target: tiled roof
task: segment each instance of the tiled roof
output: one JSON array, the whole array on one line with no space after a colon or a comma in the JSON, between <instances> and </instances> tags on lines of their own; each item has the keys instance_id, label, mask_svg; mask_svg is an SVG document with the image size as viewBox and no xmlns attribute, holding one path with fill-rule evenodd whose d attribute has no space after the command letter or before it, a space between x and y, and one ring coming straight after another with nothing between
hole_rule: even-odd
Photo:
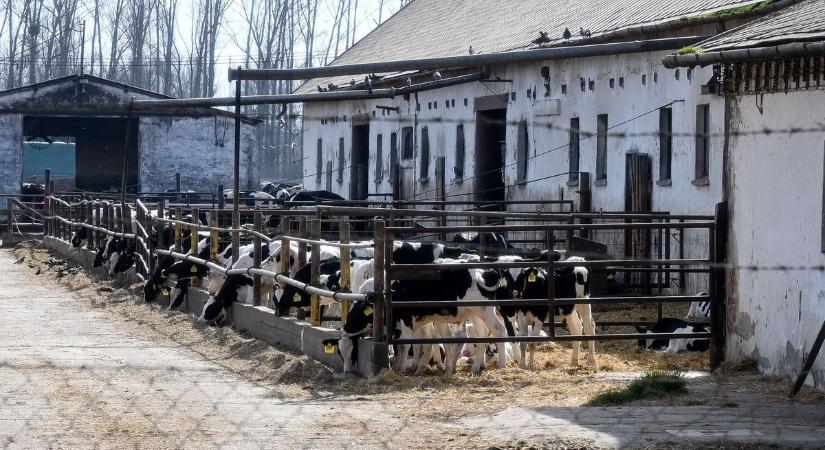
<instances>
[{"instance_id":1,"label":"tiled roof","mask_svg":"<svg viewBox=\"0 0 825 450\"><path fill-rule=\"evenodd\" d=\"M713 37L696 45L706 52L778 45L783 43L825 40L825 0L805 0L801 2L774 12L744 25Z\"/></svg>"},{"instance_id":2,"label":"tiled roof","mask_svg":"<svg viewBox=\"0 0 825 450\"><path fill-rule=\"evenodd\" d=\"M573 43L578 38L580 29L589 30L593 37L606 33L635 26L660 23L744 5L759 3L759 0L497 0L414 0L336 59L332 65L403 59L412 59L442 56L467 55L471 46L475 52L491 53L526 48L543 32L547 33L551 44L561 42L565 27L571 31ZM326 79L309 81L302 90L310 90L334 80Z\"/></svg>"}]
</instances>

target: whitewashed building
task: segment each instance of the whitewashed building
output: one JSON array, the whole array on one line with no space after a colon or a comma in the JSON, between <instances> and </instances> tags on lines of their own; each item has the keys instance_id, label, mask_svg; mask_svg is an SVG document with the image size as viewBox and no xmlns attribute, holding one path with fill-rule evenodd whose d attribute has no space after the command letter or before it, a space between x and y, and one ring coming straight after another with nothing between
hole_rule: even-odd
<instances>
[{"instance_id":1,"label":"whitewashed building","mask_svg":"<svg viewBox=\"0 0 825 450\"><path fill-rule=\"evenodd\" d=\"M673 66L718 65L721 76L720 87L727 104L724 186L729 208L728 261L737 269L729 272L727 287L727 359L752 358L763 372L788 378L797 375L825 318L825 273L820 269L825 263L825 6L821 0L807 0L696 45L702 50L696 55L670 57L666 63ZM825 389L825 355L820 354L808 382ZM778 266L794 267L802 270L775 270Z\"/></svg>"}]
</instances>

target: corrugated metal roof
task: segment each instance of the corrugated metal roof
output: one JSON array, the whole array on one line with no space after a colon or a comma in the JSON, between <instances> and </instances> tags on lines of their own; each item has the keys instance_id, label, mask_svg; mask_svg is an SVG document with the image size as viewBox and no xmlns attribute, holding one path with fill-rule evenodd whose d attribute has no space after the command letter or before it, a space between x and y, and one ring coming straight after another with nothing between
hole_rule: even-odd
<instances>
[{"instance_id":1,"label":"corrugated metal roof","mask_svg":"<svg viewBox=\"0 0 825 450\"><path fill-rule=\"evenodd\" d=\"M734 29L716 36L696 45L707 52L753 47L771 46L783 43L819 40L825 39L825 0L805 0Z\"/></svg>"},{"instance_id":2,"label":"corrugated metal roof","mask_svg":"<svg viewBox=\"0 0 825 450\"><path fill-rule=\"evenodd\" d=\"M546 32L551 42L562 42L565 28L569 29L573 36L571 42L579 38L580 29L589 30L593 36L634 26L664 22L743 5L757 3L761 0L482 0L414 0L336 59L331 65L360 63L386 60L413 59L441 56L467 55L471 46L475 52L492 53L529 47L541 32ZM326 85L331 79L316 79L306 84L302 90L311 90L317 85Z\"/></svg>"}]
</instances>

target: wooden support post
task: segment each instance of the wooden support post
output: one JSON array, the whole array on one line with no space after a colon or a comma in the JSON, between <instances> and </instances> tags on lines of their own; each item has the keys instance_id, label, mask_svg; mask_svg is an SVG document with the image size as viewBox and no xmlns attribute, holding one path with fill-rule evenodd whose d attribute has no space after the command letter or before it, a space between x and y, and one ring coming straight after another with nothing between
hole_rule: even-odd
<instances>
[{"instance_id":1,"label":"wooden support post","mask_svg":"<svg viewBox=\"0 0 825 450\"><path fill-rule=\"evenodd\" d=\"M546 231L545 240L545 244L549 253L547 254L546 269L547 272L546 276L547 292L550 311L550 318L551 322L549 328L550 333L549 334L550 337L555 337L555 321L554 317L555 311L555 294L554 271L554 254L553 250L555 241L553 228L551 228ZM580 343L574 340L573 345L580 345ZM530 282L528 277L528 282Z\"/></svg>"},{"instance_id":2,"label":"wooden support post","mask_svg":"<svg viewBox=\"0 0 825 450\"><path fill-rule=\"evenodd\" d=\"M352 250L349 246L340 248L341 276L340 284L342 292L348 293L351 292L351 272L350 259ZM350 224L346 217L340 224L340 243L345 244L350 243ZM341 325L345 324L351 306L350 301L344 300L342 302Z\"/></svg>"},{"instance_id":3,"label":"wooden support post","mask_svg":"<svg viewBox=\"0 0 825 450\"><path fill-rule=\"evenodd\" d=\"M320 277L320 244L314 243L311 247L311 286L319 287ZM319 298L314 293L311 297L310 324L313 326L319 326L321 321ZM321 236L321 221L314 218L311 222L311 235L313 240L320 240Z\"/></svg>"},{"instance_id":4,"label":"wooden support post","mask_svg":"<svg viewBox=\"0 0 825 450\"><path fill-rule=\"evenodd\" d=\"M190 242L190 250L189 254L196 256L198 255L199 251L198 247L199 243L199 234L197 228L191 229ZM191 208L191 223L195 225L199 225L199 212L198 208ZM196 278L192 278L190 281L190 287L194 288L200 286L200 280ZM194 265L192 270L198 270Z\"/></svg>"},{"instance_id":5,"label":"wooden support post","mask_svg":"<svg viewBox=\"0 0 825 450\"><path fill-rule=\"evenodd\" d=\"M282 216L280 226L281 226L280 233L282 237L280 251L280 257L281 265L277 270L282 273L291 275L291 268L290 257L291 253L290 248L290 240L285 237L290 235L290 216ZM305 250L306 245L302 243L298 243L299 247L303 246Z\"/></svg>"},{"instance_id":6,"label":"wooden support post","mask_svg":"<svg viewBox=\"0 0 825 450\"><path fill-rule=\"evenodd\" d=\"M384 309L389 299L385 296L388 290L384 288L390 284L389 280L385 280L387 253L391 261L392 255L392 243L387 247L387 234L385 228L385 221L380 220L375 223L374 252L374 288L376 296L376 301L373 307L373 337L375 341L384 341L389 327L385 325L385 312L390 308Z\"/></svg>"},{"instance_id":7,"label":"wooden support post","mask_svg":"<svg viewBox=\"0 0 825 450\"><path fill-rule=\"evenodd\" d=\"M818 355L825 340L825 321L815 339L810 352L804 361L803 366L789 395L792 399L801 389Z\"/></svg>"},{"instance_id":8,"label":"wooden support post","mask_svg":"<svg viewBox=\"0 0 825 450\"><path fill-rule=\"evenodd\" d=\"M158 237L157 241L157 245L162 248L168 249L170 243L166 242L163 242L162 238L164 234L164 230L167 228L167 224L161 222L157 222L157 227L156 232ZM157 218L166 218L165 213L165 201L161 200L157 205ZM146 230L151 233L153 230Z\"/></svg>"},{"instance_id":9,"label":"wooden support post","mask_svg":"<svg viewBox=\"0 0 825 450\"><path fill-rule=\"evenodd\" d=\"M307 263L306 250L306 245L303 243L299 243L298 248L298 262L295 267L303 267ZM299 237L303 239L308 239L308 223L306 217L301 217L299 225Z\"/></svg>"},{"instance_id":10,"label":"wooden support post","mask_svg":"<svg viewBox=\"0 0 825 450\"><path fill-rule=\"evenodd\" d=\"M90 203L92 210L91 222L90 223L94 226L99 227L101 223L101 208L97 201L91 201ZM93 250L100 245L100 233L97 231L90 231L89 240L90 244L89 249Z\"/></svg>"},{"instance_id":11,"label":"wooden support post","mask_svg":"<svg viewBox=\"0 0 825 450\"><path fill-rule=\"evenodd\" d=\"M122 232L127 233L131 233L131 205L125 202L121 204L121 228Z\"/></svg>"},{"instance_id":12,"label":"wooden support post","mask_svg":"<svg viewBox=\"0 0 825 450\"><path fill-rule=\"evenodd\" d=\"M111 202L107 201L107 230L112 231L116 231L115 212L115 205Z\"/></svg>"},{"instance_id":13,"label":"wooden support post","mask_svg":"<svg viewBox=\"0 0 825 450\"><path fill-rule=\"evenodd\" d=\"M154 224L152 218L151 212L147 207L147 212L144 217L142 224L145 231L144 237L145 247L145 254L147 265L147 276L151 276L155 268L155 263L154 252L155 248L158 243L152 236L152 232Z\"/></svg>"},{"instance_id":14,"label":"wooden support post","mask_svg":"<svg viewBox=\"0 0 825 450\"><path fill-rule=\"evenodd\" d=\"M175 172L175 185L176 199L176 203L181 203L182 201L181 190L181 176L179 172Z\"/></svg>"},{"instance_id":15,"label":"wooden support post","mask_svg":"<svg viewBox=\"0 0 825 450\"><path fill-rule=\"evenodd\" d=\"M239 257L240 239L240 214L238 209L236 205L232 213L232 227L233 231L231 232L232 242L232 260L233 264L238 261Z\"/></svg>"},{"instance_id":16,"label":"wooden support post","mask_svg":"<svg viewBox=\"0 0 825 450\"><path fill-rule=\"evenodd\" d=\"M710 260L714 265L710 270L710 291L711 311L710 318L711 326L710 359L710 367L711 371L718 369L724 360L724 356L726 312L726 270L723 266L726 262L726 248L727 244L726 237L728 223L727 218L727 203L721 202L716 205L714 227L709 230L709 240Z\"/></svg>"},{"instance_id":17,"label":"wooden support post","mask_svg":"<svg viewBox=\"0 0 825 450\"><path fill-rule=\"evenodd\" d=\"M210 261L217 263L218 262L219 244L219 234L217 230L210 230ZM218 219L219 215L218 210L213 210L210 215L209 220L209 226L213 228L219 228Z\"/></svg>"},{"instance_id":18,"label":"wooden support post","mask_svg":"<svg viewBox=\"0 0 825 450\"><path fill-rule=\"evenodd\" d=\"M174 236L174 246L176 252L181 252L182 248L181 242L182 236L182 229L181 225L176 223L174 226L175 231ZM182 208L178 205L175 209L175 220L182 222L183 216Z\"/></svg>"},{"instance_id":19,"label":"wooden support post","mask_svg":"<svg viewBox=\"0 0 825 450\"><path fill-rule=\"evenodd\" d=\"M253 264L256 269L260 269L262 260L262 251L261 247L262 243L262 238L258 235L253 235ZM262 301L261 296L262 292L261 285L261 275L253 275L253 304L256 306L262 306ZM255 232L262 232L262 217L260 212L256 211L254 215L253 223Z\"/></svg>"},{"instance_id":20,"label":"wooden support post","mask_svg":"<svg viewBox=\"0 0 825 450\"><path fill-rule=\"evenodd\" d=\"M479 232L479 244L478 253L481 260L484 260L486 256L487 238L486 233L482 232ZM487 225L487 216L482 216L479 220L480 225L483 226Z\"/></svg>"},{"instance_id":21,"label":"wooden support post","mask_svg":"<svg viewBox=\"0 0 825 450\"><path fill-rule=\"evenodd\" d=\"M225 207L224 192L224 186L223 184L219 184L217 190L218 188L218 209L222 211Z\"/></svg>"}]
</instances>

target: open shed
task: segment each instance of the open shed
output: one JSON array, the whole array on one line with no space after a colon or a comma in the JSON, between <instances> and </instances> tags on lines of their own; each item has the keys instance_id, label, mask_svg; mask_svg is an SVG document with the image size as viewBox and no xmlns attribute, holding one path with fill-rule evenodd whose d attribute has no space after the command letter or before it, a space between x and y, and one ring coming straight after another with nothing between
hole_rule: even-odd
<instances>
[{"instance_id":1,"label":"open shed","mask_svg":"<svg viewBox=\"0 0 825 450\"><path fill-rule=\"evenodd\" d=\"M57 141L75 152L71 158L54 158L55 165L76 164L73 168L54 167L56 172L73 174L73 180L56 183L59 189L98 192L119 192L125 151L129 192L161 192L175 187L175 173L181 173L181 188L213 193L220 184L231 187L233 169L234 116L231 112L212 108L179 110L169 109L130 111L128 105L131 100L168 99L165 95L90 75L72 75L0 92L0 169L0 193L11 194L18 193L24 181L24 161L38 160L24 157L24 149L46 147ZM241 187L254 188L259 182L259 154L254 132L255 120L244 116L241 127ZM50 164L39 159L38 164Z\"/></svg>"}]
</instances>

